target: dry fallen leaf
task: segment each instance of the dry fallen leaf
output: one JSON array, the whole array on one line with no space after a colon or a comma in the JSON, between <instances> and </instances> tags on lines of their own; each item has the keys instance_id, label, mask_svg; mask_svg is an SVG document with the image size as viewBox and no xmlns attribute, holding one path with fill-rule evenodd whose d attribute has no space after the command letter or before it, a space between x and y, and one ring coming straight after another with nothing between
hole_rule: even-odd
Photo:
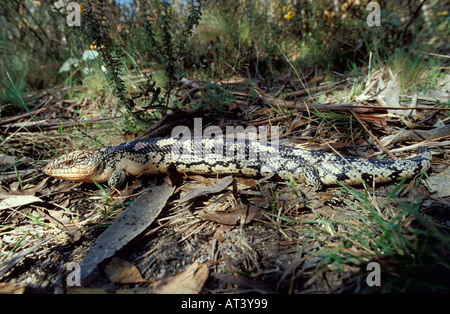
<instances>
[{"instance_id":1,"label":"dry fallen leaf","mask_svg":"<svg viewBox=\"0 0 450 314\"><path fill-rule=\"evenodd\" d=\"M17 285L15 284L4 283L0 283L0 294L22 294L25 292L25 288Z\"/></svg>"},{"instance_id":2,"label":"dry fallen leaf","mask_svg":"<svg viewBox=\"0 0 450 314\"><path fill-rule=\"evenodd\" d=\"M118 257L114 257L104 268L105 274L108 276L109 280L115 283L128 284L140 283L145 282L154 282L146 280L142 277L140 272L136 266L129 262L123 259Z\"/></svg>"},{"instance_id":3,"label":"dry fallen leaf","mask_svg":"<svg viewBox=\"0 0 450 314\"><path fill-rule=\"evenodd\" d=\"M3 165L11 165L15 163L16 161L16 157L12 156L4 155L0 155L0 164Z\"/></svg>"},{"instance_id":4,"label":"dry fallen leaf","mask_svg":"<svg viewBox=\"0 0 450 314\"><path fill-rule=\"evenodd\" d=\"M219 225L215 231L214 236L213 234L213 239L214 239L220 242L225 240L225 232L228 230L233 228L233 226L227 225Z\"/></svg>"},{"instance_id":5,"label":"dry fallen leaf","mask_svg":"<svg viewBox=\"0 0 450 314\"><path fill-rule=\"evenodd\" d=\"M87 253L84 258L81 265L82 278L85 279L97 266L100 263L107 258L111 257L116 251L120 249L142 232L154 221L164 207L169 197L173 194L174 188L170 187L165 183L161 185L153 187L151 191L146 191L139 196L130 206L117 217L113 224L98 237L94 244Z\"/></svg>"},{"instance_id":6,"label":"dry fallen leaf","mask_svg":"<svg viewBox=\"0 0 450 314\"><path fill-rule=\"evenodd\" d=\"M0 194L0 210L2 209L6 209L23 205L29 204L35 202L41 202L43 201L39 198L35 196L31 195L10 195Z\"/></svg>"},{"instance_id":7,"label":"dry fallen leaf","mask_svg":"<svg viewBox=\"0 0 450 314\"><path fill-rule=\"evenodd\" d=\"M250 222L254 219L258 219L262 217L261 211L258 207L251 205L236 205L225 211L220 210L214 211L199 211L198 214L200 218L220 223L226 225L235 225L239 222L243 224L246 224Z\"/></svg>"},{"instance_id":8,"label":"dry fallen leaf","mask_svg":"<svg viewBox=\"0 0 450 314\"><path fill-rule=\"evenodd\" d=\"M219 193L226 189L227 189L227 187L233 183L233 177L231 176L227 176L220 180L213 186L209 186L197 188L197 189L190 192L183 196L181 200L178 202L183 203L192 202L196 200L198 198L205 195Z\"/></svg>"},{"instance_id":9,"label":"dry fallen leaf","mask_svg":"<svg viewBox=\"0 0 450 314\"><path fill-rule=\"evenodd\" d=\"M164 179L165 182L171 186L175 186L180 185L183 180L183 175L177 171L176 167L172 162L167 169L167 175Z\"/></svg>"},{"instance_id":10,"label":"dry fallen leaf","mask_svg":"<svg viewBox=\"0 0 450 314\"><path fill-rule=\"evenodd\" d=\"M436 192L436 196L441 197L446 197L450 195L450 167L447 168L447 169L440 173L436 175L432 176L425 181L425 184L430 191L432 192Z\"/></svg>"},{"instance_id":11,"label":"dry fallen leaf","mask_svg":"<svg viewBox=\"0 0 450 314\"><path fill-rule=\"evenodd\" d=\"M200 175L191 175L190 174L189 179L191 179L195 181L207 184L212 180L210 179Z\"/></svg>"},{"instance_id":12,"label":"dry fallen leaf","mask_svg":"<svg viewBox=\"0 0 450 314\"><path fill-rule=\"evenodd\" d=\"M136 189L141 188L142 186L142 180L141 179L137 179L133 180L131 185L126 187L123 189L119 191L120 197L114 199L113 205L117 205L122 204L129 199L128 198L128 197L134 194Z\"/></svg>"},{"instance_id":13,"label":"dry fallen leaf","mask_svg":"<svg viewBox=\"0 0 450 314\"><path fill-rule=\"evenodd\" d=\"M237 177L236 179L237 183L243 185L254 188L257 188L257 185L255 179L251 178L249 178Z\"/></svg>"},{"instance_id":14,"label":"dry fallen leaf","mask_svg":"<svg viewBox=\"0 0 450 314\"><path fill-rule=\"evenodd\" d=\"M191 265L185 270L181 272L162 280L155 283L149 287L149 293L164 294L196 294L200 292L205 282L209 275L209 271L207 267L200 267L199 269L199 264L196 262Z\"/></svg>"}]
</instances>

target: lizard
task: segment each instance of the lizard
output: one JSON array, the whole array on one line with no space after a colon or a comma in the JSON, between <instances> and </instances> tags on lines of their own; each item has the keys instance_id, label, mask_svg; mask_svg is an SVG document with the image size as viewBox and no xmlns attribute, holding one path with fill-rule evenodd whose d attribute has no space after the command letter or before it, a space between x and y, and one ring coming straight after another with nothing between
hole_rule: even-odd
<instances>
[{"instance_id":1,"label":"lizard","mask_svg":"<svg viewBox=\"0 0 450 314\"><path fill-rule=\"evenodd\" d=\"M255 177L276 175L283 180L293 179L298 183L304 182L315 190L320 190L329 185L336 185L338 181L351 185L394 182L413 177L430 169L432 154L426 149L420 146L416 156L395 160L383 160L346 156L306 149L288 145L276 145L241 139L217 138L158 138L139 140L108 147L74 151L53 160L45 166L44 171L48 176L79 182L107 182L111 188L119 188L129 176L152 175L166 172L172 163L179 172L196 174L239 175L249 177Z\"/></svg>"}]
</instances>

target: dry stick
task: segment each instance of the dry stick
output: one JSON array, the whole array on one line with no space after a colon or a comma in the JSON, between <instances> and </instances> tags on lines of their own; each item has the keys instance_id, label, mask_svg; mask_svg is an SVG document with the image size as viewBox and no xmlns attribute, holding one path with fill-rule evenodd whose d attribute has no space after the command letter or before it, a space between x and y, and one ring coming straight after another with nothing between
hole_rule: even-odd
<instances>
[{"instance_id":1,"label":"dry stick","mask_svg":"<svg viewBox=\"0 0 450 314\"><path fill-rule=\"evenodd\" d=\"M45 107L46 108L40 108L36 110L30 112L15 116L3 119L0 120L0 125L6 124L17 121L30 116L33 114L37 114L46 111L50 110L49 109Z\"/></svg>"},{"instance_id":2,"label":"dry stick","mask_svg":"<svg viewBox=\"0 0 450 314\"><path fill-rule=\"evenodd\" d=\"M200 264L198 265L198 269L205 266L208 266L216 264L223 262L224 262L228 259L223 258L221 259L212 261L204 263L205 264Z\"/></svg>"},{"instance_id":3,"label":"dry stick","mask_svg":"<svg viewBox=\"0 0 450 314\"><path fill-rule=\"evenodd\" d=\"M96 118L81 122L76 121L74 122L69 122L51 123L41 124L41 128L42 127L46 130L56 130L60 128L64 128L76 126L86 124L91 124L104 121L106 121L109 119L101 118ZM23 126L25 125L17 126L6 126L2 127L7 130L24 129L28 132L33 132L38 130L38 127L34 124L30 124L32 125Z\"/></svg>"},{"instance_id":4,"label":"dry stick","mask_svg":"<svg viewBox=\"0 0 450 314\"><path fill-rule=\"evenodd\" d=\"M317 92L320 91L321 93L325 92L329 92L343 84L347 82L346 80L342 80L342 81L337 82L328 86L321 86L311 87L308 89L302 89L291 92L285 94L286 97L295 97L302 96L306 94L310 97L313 97L319 95L317 93L313 96L309 93L313 92Z\"/></svg>"},{"instance_id":5,"label":"dry stick","mask_svg":"<svg viewBox=\"0 0 450 314\"><path fill-rule=\"evenodd\" d=\"M387 149L384 146L378 139L378 138L374 136L366 126L362 120L357 113L350 109L350 111L355 117L362 126L370 135L378 144L379 146L395 160L397 160L397 158Z\"/></svg>"},{"instance_id":6,"label":"dry stick","mask_svg":"<svg viewBox=\"0 0 450 314\"><path fill-rule=\"evenodd\" d=\"M450 55L437 54L435 53L420 51L414 51L422 54L427 54L433 56L444 58L446 58L450 59Z\"/></svg>"},{"instance_id":7,"label":"dry stick","mask_svg":"<svg viewBox=\"0 0 450 314\"><path fill-rule=\"evenodd\" d=\"M308 110L313 109L320 110L322 109L334 111L335 110L348 110L361 109L384 110L411 110L411 107L392 107L386 106L386 107L363 105L355 105L362 102L358 102L339 104L310 104L305 101L299 104L297 101L288 101L276 100L274 99L277 103L282 102L288 106L292 104L292 108L299 110ZM424 107L415 107L412 109L423 110L448 110L448 108ZM370 112L370 110L357 110L363 113Z\"/></svg>"},{"instance_id":8,"label":"dry stick","mask_svg":"<svg viewBox=\"0 0 450 314\"><path fill-rule=\"evenodd\" d=\"M407 146L402 147L393 149L390 151L397 152L401 152L409 150L414 150L420 148L418 147L433 148L443 148L444 146L448 146L450 145L450 141L438 142L437 141L443 138L436 138L438 139L429 140ZM383 154L380 152L376 152L372 154L370 155L372 156L377 156Z\"/></svg>"},{"instance_id":9,"label":"dry stick","mask_svg":"<svg viewBox=\"0 0 450 314\"><path fill-rule=\"evenodd\" d=\"M275 122L279 122L287 119L288 117L285 115L277 117L266 119L260 121L256 121L252 122L252 121L242 123L245 125L250 126L258 126L275 123ZM230 123L229 123L230 125L232 124Z\"/></svg>"},{"instance_id":10,"label":"dry stick","mask_svg":"<svg viewBox=\"0 0 450 314\"><path fill-rule=\"evenodd\" d=\"M262 101L267 104L277 106L285 106L291 109L303 110L308 112L312 109L319 110L328 110L332 111L337 110L353 110L358 111L362 113L370 112L370 110L411 110L411 107L396 107L382 106L356 105L363 102L367 100L349 103L339 104L311 104L303 100L290 101L288 100L276 99L266 93L257 87L254 88L254 89ZM424 107L414 107L414 109L421 110L448 110L448 108ZM244 96L250 97L250 94L238 93L233 94L240 94Z\"/></svg>"},{"instance_id":11,"label":"dry stick","mask_svg":"<svg viewBox=\"0 0 450 314\"><path fill-rule=\"evenodd\" d=\"M382 106L356 105L357 104L362 102L362 101L340 104L311 104L303 100L292 101L276 99L268 95L257 89L254 90L259 94L260 99L267 104L279 106L285 106L291 109L310 111L311 109L320 110L328 110L332 111L337 110L350 110L359 111L359 113L363 113L370 112L370 110L411 110L411 107L396 107ZM414 109L421 110L448 110L448 108L426 107L414 107Z\"/></svg>"},{"instance_id":12,"label":"dry stick","mask_svg":"<svg viewBox=\"0 0 450 314\"><path fill-rule=\"evenodd\" d=\"M31 173L37 172L37 169L28 169L24 170L17 170L17 173L16 171L0 172L0 181L6 181L12 179L17 178L18 174L21 177Z\"/></svg>"}]
</instances>

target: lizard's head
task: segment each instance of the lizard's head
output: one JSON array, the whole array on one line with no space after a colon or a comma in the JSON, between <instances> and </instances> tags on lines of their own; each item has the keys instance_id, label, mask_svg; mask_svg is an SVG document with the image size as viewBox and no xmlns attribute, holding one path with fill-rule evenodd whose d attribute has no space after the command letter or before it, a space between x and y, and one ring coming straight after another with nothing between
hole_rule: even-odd
<instances>
[{"instance_id":1,"label":"lizard's head","mask_svg":"<svg viewBox=\"0 0 450 314\"><path fill-rule=\"evenodd\" d=\"M99 158L98 154L101 153L97 150L85 150L81 151L75 151L60 157L47 164L43 170L48 175L54 177L72 181L83 182L92 182L92 179L97 179L97 176L99 164ZM97 182L101 182L101 180L96 180Z\"/></svg>"}]
</instances>

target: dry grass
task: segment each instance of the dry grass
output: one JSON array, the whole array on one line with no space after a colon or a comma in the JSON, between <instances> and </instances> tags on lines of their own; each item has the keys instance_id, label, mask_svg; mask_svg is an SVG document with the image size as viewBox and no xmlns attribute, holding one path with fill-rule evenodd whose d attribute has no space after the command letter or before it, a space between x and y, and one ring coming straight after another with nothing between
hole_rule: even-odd
<instances>
[{"instance_id":1,"label":"dry grass","mask_svg":"<svg viewBox=\"0 0 450 314\"><path fill-rule=\"evenodd\" d=\"M370 291L428 291L448 289L448 284L435 277L423 284L421 275L435 270L448 272L448 214L436 211L437 207L448 206L448 198L435 197L422 183L425 178L379 188L337 187L316 193L304 186L289 182L255 181L251 179L237 179L237 191L232 188L213 196L204 196L189 206L177 203L184 192L215 183L218 179L190 176L178 189L157 221L143 234L118 253L138 267L145 279L158 280L181 271L194 260L202 263L218 261L209 266L211 273L203 291L209 293L239 292L336 293ZM1 167L9 176L2 177L0 191L2 195L32 195L39 197L40 201L0 210L1 280L7 283L16 283L32 291L54 292L64 281L64 266L69 262L79 262L100 233L146 187L156 182L158 178L142 178L131 181L121 196L89 184L70 183L46 177L39 169L49 160L60 154L74 149L103 146L131 139L120 135L127 126L120 118L105 118L112 107L100 105L111 103L106 99L64 101L55 98L46 105L47 111L33 115L46 131L16 124L30 119L0 125L3 145L0 154L15 157L14 161ZM312 101L319 99L323 103L345 100L343 95L364 90L353 78L344 78L345 84L326 83L317 85L315 91L301 92L302 83L289 78L256 84L242 80L232 83L211 85L193 81L175 94L186 107L205 106L201 114L208 123L225 127L229 125L279 125L282 141L307 142L306 147L351 153L377 153L366 141L375 137L380 139L413 122L418 127L429 127L448 118L443 111L417 110L414 117L361 107L356 120L354 113L344 110L328 112L308 107L293 109L287 101ZM228 226L202 218L205 209L218 215L239 206L251 205L264 215L247 222L241 219ZM187 114L174 112L163 125L154 125L149 134L161 136L170 135L171 126L191 121L199 113L194 110ZM382 266L384 279L382 287L369 288L365 281L367 274L366 266L369 261L376 261ZM434 149L433 170L448 167L448 146ZM227 95L225 105L230 111L207 111L214 95ZM418 99L417 107L433 107L430 101ZM447 138L433 138L421 144L442 143ZM375 97L361 105L380 106ZM375 87L365 90L366 95L378 93ZM20 170L39 170L21 175ZM119 284L116 289L127 289Z\"/></svg>"}]
</instances>

